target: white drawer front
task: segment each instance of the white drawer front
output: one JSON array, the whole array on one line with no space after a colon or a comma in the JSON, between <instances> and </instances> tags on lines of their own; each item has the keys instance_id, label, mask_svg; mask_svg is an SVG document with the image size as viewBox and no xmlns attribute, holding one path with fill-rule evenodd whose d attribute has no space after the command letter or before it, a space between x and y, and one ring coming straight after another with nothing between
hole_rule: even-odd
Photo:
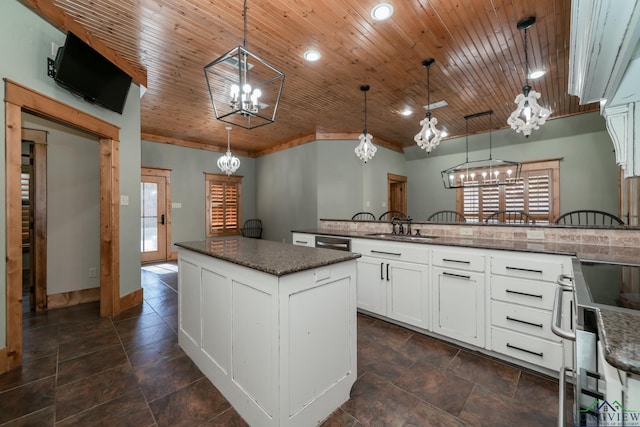
<instances>
[{"instance_id":1,"label":"white drawer front","mask_svg":"<svg viewBox=\"0 0 640 427\"><path fill-rule=\"evenodd\" d=\"M563 347L562 343L552 342L516 332L496 328L491 328L491 340L492 350L530 363L556 371L560 370L563 360Z\"/></svg>"},{"instance_id":2,"label":"white drawer front","mask_svg":"<svg viewBox=\"0 0 640 427\"><path fill-rule=\"evenodd\" d=\"M441 267L481 272L485 270L485 262L486 258L484 254L482 253L467 249L461 248L456 250L434 249L433 250L433 266L443 266Z\"/></svg>"},{"instance_id":3,"label":"white drawer front","mask_svg":"<svg viewBox=\"0 0 640 427\"><path fill-rule=\"evenodd\" d=\"M542 257L538 254L532 254L528 257L521 257L493 256L491 259L491 273L501 275L545 281L555 283L560 274L566 273L563 258L553 259L555 258Z\"/></svg>"},{"instance_id":4,"label":"white drawer front","mask_svg":"<svg viewBox=\"0 0 640 427\"><path fill-rule=\"evenodd\" d=\"M513 304L509 304L497 301L491 301L491 322L492 326L497 326L532 335L553 341L561 342L561 338L555 335L551 330L551 312L543 310Z\"/></svg>"},{"instance_id":5,"label":"white drawer front","mask_svg":"<svg viewBox=\"0 0 640 427\"><path fill-rule=\"evenodd\" d=\"M311 234L301 233L292 233L292 243L295 245L314 247L315 245L315 235Z\"/></svg>"},{"instance_id":6,"label":"white drawer front","mask_svg":"<svg viewBox=\"0 0 640 427\"><path fill-rule=\"evenodd\" d=\"M429 252L430 246L418 243L405 243L386 241L378 241L370 239L352 239L351 244L351 251L365 256L369 256L387 259L425 264L429 264Z\"/></svg>"},{"instance_id":7,"label":"white drawer front","mask_svg":"<svg viewBox=\"0 0 640 427\"><path fill-rule=\"evenodd\" d=\"M492 275L490 278L491 288L491 298L497 300L525 305L546 310L552 310L555 297L555 290L557 285L543 282Z\"/></svg>"}]
</instances>

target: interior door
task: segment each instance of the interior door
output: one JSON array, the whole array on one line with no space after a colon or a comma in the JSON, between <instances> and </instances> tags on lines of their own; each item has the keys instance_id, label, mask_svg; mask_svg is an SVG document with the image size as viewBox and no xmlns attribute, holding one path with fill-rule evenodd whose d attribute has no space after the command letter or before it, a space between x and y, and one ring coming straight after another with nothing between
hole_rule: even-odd
<instances>
[{"instance_id":1,"label":"interior door","mask_svg":"<svg viewBox=\"0 0 640 427\"><path fill-rule=\"evenodd\" d=\"M144 168L141 180L141 259L142 263L165 261L167 260L167 234L169 220L167 214L167 177L163 174L158 174L148 168Z\"/></svg>"},{"instance_id":2,"label":"interior door","mask_svg":"<svg viewBox=\"0 0 640 427\"><path fill-rule=\"evenodd\" d=\"M388 210L400 211L407 214L407 204L406 195L407 177L388 173Z\"/></svg>"}]
</instances>

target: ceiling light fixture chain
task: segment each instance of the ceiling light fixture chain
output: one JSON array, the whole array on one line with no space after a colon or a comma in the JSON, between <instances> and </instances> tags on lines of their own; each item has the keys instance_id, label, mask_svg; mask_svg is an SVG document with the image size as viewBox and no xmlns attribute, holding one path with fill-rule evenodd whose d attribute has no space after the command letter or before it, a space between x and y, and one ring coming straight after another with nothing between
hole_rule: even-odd
<instances>
[{"instance_id":1,"label":"ceiling light fixture chain","mask_svg":"<svg viewBox=\"0 0 640 427\"><path fill-rule=\"evenodd\" d=\"M544 124L552 112L548 109L543 107L538 104L538 100L541 96L540 92L533 91L529 83L528 44L528 39L527 34L528 30L536 21L536 17L527 17L517 22L517 30L524 30L525 68L525 84L523 88L523 92L517 95L514 101L517 105L516 110L512 112L507 121L513 130L528 137L533 131L538 129Z\"/></svg>"},{"instance_id":2,"label":"ceiling light fixture chain","mask_svg":"<svg viewBox=\"0 0 640 427\"><path fill-rule=\"evenodd\" d=\"M232 128L231 126L226 126L225 128L227 131L227 149L226 154L218 158L217 163L220 170L228 175L228 176L236 172L240 165L240 161L238 157L232 155L230 148L230 132Z\"/></svg>"},{"instance_id":3,"label":"ceiling light fixture chain","mask_svg":"<svg viewBox=\"0 0 640 427\"><path fill-rule=\"evenodd\" d=\"M359 88L364 94L364 126L363 133L359 137L360 142L358 146L354 150L358 158L361 159L365 164L372 158L373 158L378 148L372 143L373 136L368 132L367 127L367 93L371 87L368 85L363 85Z\"/></svg>"},{"instance_id":4,"label":"ceiling light fixture chain","mask_svg":"<svg viewBox=\"0 0 640 427\"><path fill-rule=\"evenodd\" d=\"M423 60L422 65L427 68L427 112L425 118L420 123L422 129L415 135L414 140L421 148L425 149L427 153L429 153L438 146L443 137L442 132L436 128L437 123L437 119L432 116L430 109L431 104L430 101L430 67L435 61L434 57Z\"/></svg>"},{"instance_id":5,"label":"ceiling light fixture chain","mask_svg":"<svg viewBox=\"0 0 640 427\"><path fill-rule=\"evenodd\" d=\"M521 170L521 163L512 161L493 159L492 152L492 119L493 111L489 110L484 112L464 116L466 134L465 138L466 146L465 162L445 170L441 172L442 177L445 188L449 189L464 188L497 186L502 185L522 185L520 178ZM489 155L488 159L469 161L469 119L481 117L489 114Z\"/></svg>"},{"instance_id":6,"label":"ceiling light fixture chain","mask_svg":"<svg viewBox=\"0 0 640 427\"><path fill-rule=\"evenodd\" d=\"M281 71L252 53L247 48L247 0L243 1L243 39L242 43L204 67L205 76L211 97L216 118L227 123L249 129L265 125L274 122L280 99L284 82L285 74Z\"/></svg>"}]
</instances>

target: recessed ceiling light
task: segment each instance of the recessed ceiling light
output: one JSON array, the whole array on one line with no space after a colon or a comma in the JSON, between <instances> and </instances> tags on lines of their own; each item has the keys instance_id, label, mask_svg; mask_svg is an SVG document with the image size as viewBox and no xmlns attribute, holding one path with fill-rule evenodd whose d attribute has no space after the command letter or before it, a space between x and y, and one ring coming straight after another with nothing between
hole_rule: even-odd
<instances>
[{"instance_id":1,"label":"recessed ceiling light","mask_svg":"<svg viewBox=\"0 0 640 427\"><path fill-rule=\"evenodd\" d=\"M316 61L320 59L321 55L318 51L314 50L307 50L303 55L304 59L311 62Z\"/></svg>"},{"instance_id":2,"label":"recessed ceiling light","mask_svg":"<svg viewBox=\"0 0 640 427\"><path fill-rule=\"evenodd\" d=\"M412 110L411 110L407 108L401 111L401 115L406 116L410 116L412 114Z\"/></svg>"},{"instance_id":3,"label":"recessed ceiling light","mask_svg":"<svg viewBox=\"0 0 640 427\"><path fill-rule=\"evenodd\" d=\"M393 15L394 9L392 5L388 3L381 3L373 7L371 11L371 16L374 20L378 21L382 21L388 19Z\"/></svg>"},{"instance_id":4,"label":"recessed ceiling light","mask_svg":"<svg viewBox=\"0 0 640 427\"><path fill-rule=\"evenodd\" d=\"M537 79L545 75L547 73L543 70L538 70L530 73L529 76L530 79Z\"/></svg>"}]
</instances>

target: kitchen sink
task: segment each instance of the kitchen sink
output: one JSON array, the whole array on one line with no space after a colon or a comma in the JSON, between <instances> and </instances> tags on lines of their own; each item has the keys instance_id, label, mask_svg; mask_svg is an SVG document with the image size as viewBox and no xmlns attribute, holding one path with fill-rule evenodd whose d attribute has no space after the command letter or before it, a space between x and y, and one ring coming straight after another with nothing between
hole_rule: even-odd
<instances>
[{"instance_id":1,"label":"kitchen sink","mask_svg":"<svg viewBox=\"0 0 640 427\"><path fill-rule=\"evenodd\" d=\"M388 233L370 233L365 236L383 238L392 240L409 241L421 241L432 240L437 238L440 236L424 235L408 235Z\"/></svg>"}]
</instances>

